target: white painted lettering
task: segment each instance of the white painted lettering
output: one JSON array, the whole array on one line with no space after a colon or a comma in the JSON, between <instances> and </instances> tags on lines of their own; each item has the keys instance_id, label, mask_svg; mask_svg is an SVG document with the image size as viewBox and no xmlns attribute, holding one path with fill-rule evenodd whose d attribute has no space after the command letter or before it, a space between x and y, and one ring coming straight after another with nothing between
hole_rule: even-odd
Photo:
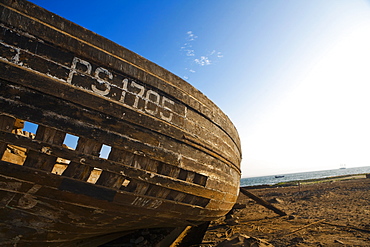
<instances>
[{"instance_id":1,"label":"white painted lettering","mask_svg":"<svg viewBox=\"0 0 370 247\"><path fill-rule=\"evenodd\" d=\"M77 73L77 63L79 63L85 66L87 70L80 73L85 73L90 75L92 70L92 67L90 63L86 61L76 57L73 58L75 59L73 59L69 75L67 80L68 81L66 82L71 84L72 80L74 74Z\"/></svg>"},{"instance_id":2,"label":"white painted lettering","mask_svg":"<svg viewBox=\"0 0 370 247\"><path fill-rule=\"evenodd\" d=\"M95 70L95 77L100 85L104 85L105 86L105 90L104 91L99 89L94 85L91 85L92 90L96 93L100 95L104 96L108 94L109 94L111 88L108 82L100 78L99 74L102 73L108 75L109 80L110 79L113 79L113 77L112 73L108 71L108 70L101 67L100 67Z\"/></svg>"},{"instance_id":3,"label":"white painted lettering","mask_svg":"<svg viewBox=\"0 0 370 247\"><path fill-rule=\"evenodd\" d=\"M126 103L124 102L127 90L128 83L128 79L126 78L121 82L123 82L122 91L121 97L119 101L123 103Z\"/></svg>"},{"instance_id":4,"label":"white painted lettering","mask_svg":"<svg viewBox=\"0 0 370 247\"><path fill-rule=\"evenodd\" d=\"M148 90L146 94L145 105L145 111L149 113L149 114L156 115L158 111L158 106L160 101L160 97L159 94L151 90ZM152 110L148 108L148 102L153 102L151 103L155 104L155 110ZM151 100L151 95L155 97L155 101Z\"/></svg>"},{"instance_id":5,"label":"white painted lettering","mask_svg":"<svg viewBox=\"0 0 370 247\"><path fill-rule=\"evenodd\" d=\"M160 116L163 120L171 122L170 121L172 120L173 114L171 109L167 106L166 107L166 103L173 105L174 105L174 102L171 100L163 96L162 99L162 103L161 103L163 108L168 111L170 112L168 116L165 116L163 112L160 112Z\"/></svg>"},{"instance_id":6,"label":"white painted lettering","mask_svg":"<svg viewBox=\"0 0 370 247\"><path fill-rule=\"evenodd\" d=\"M143 85L135 81L128 78L123 78L121 87L112 83L111 80L113 80L116 75L103 67L99 67L95 69L94 73L92 73L93 67L89 62L74 56L70 69L70 72L66 81L67 83L72 84L77 83L74 85L79 86L78 83L82 83L84 79L80 78L81 82L77 81L73 82L73 78L75 74L81 76L87 76L97 81L90 85L91 89L84 86L85 89L90 90L98 95L107 97L112 92L112 98L117 94L117 89L120 90L121 95L119 99L115 99L127 106L138 109L154 116L157 116L166 121L171 122L173 118L175 102L155 91L147 88ZM126 102L127 95L135 96L134 101ZM140 100L144 100L143 104L139 104ZM116 91L112 91L113 87Z\"/></svg>"},{"instance_id":7,"label":"white painted lettering","mask_svg":"<svg viewBox=\"0 0 370 247\"><path fill-rule=\"evenodd\" d=\"M133 80L131 83L132 88L133 87L135 87L139 89L140 90L139 93L136 94L135 101L133 105L134 108L138 108L139 97L140 98L142 98L144 94L145 90L144 86L141 85L136 83Z\"/></svg>"}]
</instances>

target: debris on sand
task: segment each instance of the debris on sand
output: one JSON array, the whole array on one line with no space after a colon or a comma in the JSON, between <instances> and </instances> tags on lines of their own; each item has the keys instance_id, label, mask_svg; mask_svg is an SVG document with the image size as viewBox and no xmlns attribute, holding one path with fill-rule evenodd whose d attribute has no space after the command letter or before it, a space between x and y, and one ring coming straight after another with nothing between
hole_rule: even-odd
<instances>
[{"instance_id":1,"label":"debris on sand","mask_svg":"<svg viewBox=\"0 0 370 247\"><path fill-rule=\"evenodd\" d=\"M238 234L233 237L234 238L228 239L227 239L218 244L217 247L274 247L271 244L261 239L256 238L241 234Z\"/></svg>"}]
</instances>

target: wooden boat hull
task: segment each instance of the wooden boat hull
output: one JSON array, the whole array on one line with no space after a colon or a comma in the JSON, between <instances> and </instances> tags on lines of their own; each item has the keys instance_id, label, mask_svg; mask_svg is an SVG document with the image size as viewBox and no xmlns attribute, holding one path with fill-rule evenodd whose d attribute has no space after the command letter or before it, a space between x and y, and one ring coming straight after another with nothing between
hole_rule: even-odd
<instances>
[{"instance_id":1,"label":"wooden boat hull","mask_svg":"<svg viewBox=\"0 0 370 247\"><path fill-rule=\"evenodd\" d=\"M144 228L195 225L221 217L231 209L238 195L240 175L240 141L236 130L226 115L199 91L173 74L130 51L108 40L26 1L3 0L0 4L1 21L0 64L0 158L0 244L30 244L64 246L71 242L106 234ZM38 125L35 137L25 135L17 125L20 120L34 123ZM65 137L68 133L78 138L78 145L72 150L64 145ZM112 150L107 158L99 157L103 144ZM20 159L15 159L13 148L24 151Z\"/></svg>"}]
</instances>

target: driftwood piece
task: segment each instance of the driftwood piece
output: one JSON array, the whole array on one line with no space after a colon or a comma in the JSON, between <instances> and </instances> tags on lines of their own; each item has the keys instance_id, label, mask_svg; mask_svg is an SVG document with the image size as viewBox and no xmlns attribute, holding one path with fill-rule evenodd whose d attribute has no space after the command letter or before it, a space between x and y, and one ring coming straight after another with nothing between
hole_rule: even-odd
<instances>
[{"instance_id":1,"label":"driftwood piece","mask_svg":"<svg viewBox=\"0 0 370 247\"><path fill-rule=\"evenodd\" d=\"M349 225L341 225L328 222L322 222L322 224L324 224L332 226L346 228L355 230L367 233L370 233L370 230L364 229Z\"/></svg>"},{"instance_id":2,"label":"driftwood piece","mask_svg":"<svg viewBox=\"0 0 370 247\"><path fill-rule=\"evenodd\" d=\"M259 204L273 211L281 216L286 216L287 214L283 211L277 208L270 203L257 196L245 189L241 187L240 190L242 193L255 201Z\"/></svg>"},{"instance_id":3,"label":"driftwood piece","mask_svg":"<svg viewBox=\"0 0 370 247\"><path fill-rule=\"evenodd\" d=\"M207 230L210 223L211 222L206 222L200 225L196 226L194 226L180 227L176 228L169 234L160 242L155 245L157 247L178 247L197 246L202 243L203 238Z\"/></svg>"},{"instance_id":4,"label":"driftwood piece","mask_svg":"<svg viewBox=\"0 0 370 247\"><path fill-rule=\"evenodd\" d=\"M326 219L324 219L314 222L311 223L297 229L285 235L289 235L292 234L296 232L304 229L315 224L323 223L325 220Z\"/></svg>"}]
</instances>

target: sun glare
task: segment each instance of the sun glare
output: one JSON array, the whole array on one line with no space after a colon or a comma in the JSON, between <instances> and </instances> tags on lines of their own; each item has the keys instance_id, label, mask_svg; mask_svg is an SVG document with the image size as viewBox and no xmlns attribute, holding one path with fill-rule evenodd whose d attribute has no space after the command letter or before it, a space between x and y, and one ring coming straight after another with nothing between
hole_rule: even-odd
<instances>
[{"instance_id":1,"label":"sun glare","mask_svg":"<svg viewBox=\"0 0 370 247\"><path fill-rule=\"evenodd\" d=\"M247 155L258 160L264 160L272 166L280 165L291 171L298 167L308 170L318 170L323 166L337 168L341 163L345 163L348 167L368 165L370 161L368 154L370 147L370 117L368 113L370 104L370 31L367 24L350 31L335 43L331 44L325 53L317 55L313 66L289 93L286 97L275 105L271 114L267 115L248 140L253 142L253 147Z\"/></svg>"}]
</instances>

